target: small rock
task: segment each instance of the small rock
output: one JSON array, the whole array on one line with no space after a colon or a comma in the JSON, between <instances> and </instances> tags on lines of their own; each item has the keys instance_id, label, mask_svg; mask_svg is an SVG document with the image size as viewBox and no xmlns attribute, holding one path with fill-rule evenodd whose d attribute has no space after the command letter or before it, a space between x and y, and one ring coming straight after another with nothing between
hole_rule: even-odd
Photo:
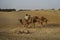
<instances>
[{"instance_id":1,"label":"small rock","mask_svg":"<svg viewBox=\"0 0 60 40\"><path fill-rule=\"evenodd\" d=\"M24 30L25 35L26 34L29 34L30 33L29 30Z\"/></svg>"}]
</instances>

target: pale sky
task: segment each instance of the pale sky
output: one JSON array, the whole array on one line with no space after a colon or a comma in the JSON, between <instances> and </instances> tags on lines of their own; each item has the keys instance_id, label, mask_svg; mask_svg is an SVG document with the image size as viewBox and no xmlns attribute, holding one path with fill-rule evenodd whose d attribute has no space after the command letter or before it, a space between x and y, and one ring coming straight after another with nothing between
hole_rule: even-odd
<instances>
[{"instance_id":1,"label":"pale sky","mask_svg":"<svg viewBox=\"0 0 60 40\"><path fill-rule=\"evenodd\" d=\"M0 8L10 8L23 9L48 9L52 8L59 9L60 7L60 0L0 0Z\"/></svg>"}]
</instances>

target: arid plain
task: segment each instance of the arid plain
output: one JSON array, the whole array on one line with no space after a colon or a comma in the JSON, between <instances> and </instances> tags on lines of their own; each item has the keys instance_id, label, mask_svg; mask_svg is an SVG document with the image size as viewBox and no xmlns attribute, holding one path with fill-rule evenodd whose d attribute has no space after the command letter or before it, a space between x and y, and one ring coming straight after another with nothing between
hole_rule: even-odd
<instances>
[{"instance_id":1,"label":"arid plain","mask_svg":"<svg viewBox=\"0 0 60 40\"><path fill-rule=\"evenodd\" d=\"M18 11L14 12L16 11L12 12L0 12L0 40L60 40L60 10L40 10L38 11L32 10L30 11ZM30 14L28 15L35 16L36 15L40 17L43 16L47 18L48 19L48 23L47 23L46 27L41 27L37 26L40 25L36 23L36 27L34 28L33 29L33 24L32 26L31 24L32 28L27 28L22 26L24 25L20 25L22 24L17 20L21 18L23 19L25 15L26 14ZM22 34L18 32L21 30L28 30L32 33L27 34L25 33L22 33Z\"/></svg>"}]
</instances>

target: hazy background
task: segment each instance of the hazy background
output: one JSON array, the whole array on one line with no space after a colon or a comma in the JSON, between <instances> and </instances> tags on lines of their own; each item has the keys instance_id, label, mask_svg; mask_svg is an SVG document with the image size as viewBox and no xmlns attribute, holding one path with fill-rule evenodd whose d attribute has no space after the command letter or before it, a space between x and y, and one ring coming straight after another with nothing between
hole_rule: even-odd
<instances>
[{"instance_id":1,"label":"hazy background","mask_svg":"<svg viewBox=\"0 0 60 40\"><path fill-rule=\"evenodd\" d=\"M60 0L0 0L0 8L16 8L17 10L20 9L48 9L52 8L59 9L60 7Z\"/></svg>"}]
</instances>

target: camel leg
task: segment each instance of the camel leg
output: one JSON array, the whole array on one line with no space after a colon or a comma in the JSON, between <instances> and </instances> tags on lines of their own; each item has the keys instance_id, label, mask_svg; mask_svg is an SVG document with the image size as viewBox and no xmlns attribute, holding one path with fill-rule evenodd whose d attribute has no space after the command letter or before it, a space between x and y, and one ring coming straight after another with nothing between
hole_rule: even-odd
<instances>
[{"instance_id":1,"label":"camel leg","mask_svg":"<svg viewBox=\"0 0 60 40\"><path fill-rule=\"evenodd\" d=\"M33 27L35 28L35 23L33 23Z\"/></svg>"},{"instance_id":2,"label":"camel leg","mask_svg":"<svg viewBox=\"0 0 60 40\"><path fill-rule=\"evenodd\" d=\"M47 21L46 20L44 26L48 25L47 24Z\"/></svg>"},{"instance_id":3,"label":"camel leg","mask_svg":"<svg viewBox=\"0 0 60 40\"><path fill-rule=\"evenodd\" d=\"M23 26L24 27L26 27L25 23Z\"/></svg>"},{"instance_id":4,"label":"camel leg","mask_svg":"<svg viewBox=\"0 0 60 40\"><path fill-rule=\"evenodd\" d=\"M47 25L47 21L45 21L45 27Z\"/></svg>"},{"instance_id":5,"label":"camel leg","mask_svg":"<svg viewBox=\"0 0 60 40\"><path fill-rule=\"evenodd\" d=\"M46 23L47 25L47 20Z\"/></svg>"},{"instance_id":6,"label":"camel leg","mask_svg":"<svg viewBox=\"0 0 60 40\"><path fill-rule=\"evenodd\" d=\"M35 22L34 24L34 29L35 27Z\"/></svg>"},{"instance_id":7,"label":"camel leg","mask_svg":"<svg viewBox=\"0 0 60 40\"><path fill-rule=\"evenodd\" d=\"M27 27L27 24L23 24L23 27Z\"/></svg>"},{"instance_id":8,"label":"camel leg","mask_svg":"<svg viewBox=\"0 0 60 40\"><path fill-rule=\"evenodd\" d=\"M43 26L43 22L41 22L41 28Z\"/></svg>"},{"instance_id":9,"label":"camel leg","mask_svg":"<svg viewBox=\"0 0 60 40\"><path fill-rule=\"evenodd\" d=\"M28 23L27 25L26 23L24 27L28 27Z\"/></svg>"}]
</instances>

